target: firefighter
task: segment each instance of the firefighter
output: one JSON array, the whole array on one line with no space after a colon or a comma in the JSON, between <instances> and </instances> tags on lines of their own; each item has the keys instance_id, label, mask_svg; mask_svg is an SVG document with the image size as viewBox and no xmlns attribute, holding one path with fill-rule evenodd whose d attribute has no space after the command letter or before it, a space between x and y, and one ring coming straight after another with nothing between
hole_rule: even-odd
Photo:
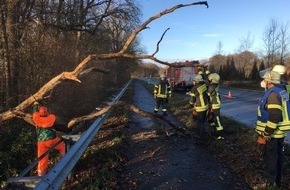
<instances>
[{"instance_id":1,"label":"firefighter","mask_svg":"<svg viewBox=\"0 0 290 190\"><path fill-rule=\"evenodd\" d=\"M49 149L57 143L60 142L54 149L58 150L62 157L65 153L65 145L63 141L58 137L57 136L56 131L52 128L55 124L56 120L56 116L54 114L50 114L45 106L41 105L37 102L35 102L33 106L33 116L32 116L34 123L36 127L37 137L37 156L39 157ZM38 176L42 176L46 174L48 166L49 154L48 154L38 162L38 165L37 170Z\"/></svg>"},{"instance_id":2,"label":"firefighter","mask_svg":"<svg viewBox=\"0 0 290 190\"><path fill-rule=\"evenodd\" d=\"M171 97L171 88L169 83L167 79L165 74L164 73L160 75L160 79L158 83L155 85L154 90L155 105L154 109L154 113L158 113L160 105L162 107L162 111L163 115L167 115L167 104L169 100Z\"/></svg>"},{"instance_id":3,"label":"firefighter","mask_svg":"<svg viewBox=\"0 0 290 190\"><path fill-rule=\"evenodd\" d=\"M259 150L263 157L264 175L267 180L267 186L281 186L281 181L283 157L283 147L284 139L286 135L286 131L281 130L284 126L289 127L289 117L287 111L287 106L289 106L289 97L285 89L285 86L281 86L281 77L279 73L274 71L265 70L260 72L260 75L263 80L261 83L261 87L266 89L260 101L258 108L257 120L256 125L256 132L259 134L258 138Z\"/></svg>"},{"instance_id":4,"label":"firefighter","mask_svg":"<svg viewBox=\"0 0 290 190\"><path fill-rule=\"evenodd\" d=\"M207 140L206 139L205 125L206 117L206 113L209 107L209 98L207 94L207 87L204 80L201 75L197 74L194 78L194 82L193 80L194 85L191 90L189 96L190 94L190 99L189 103L193 109L192 115L194 116L193 119L195 122L198 129L199 138L203 141Z\"/></svg>"},{"instance_id":5,"label":"firefighter","mask_svg":"<svg viewBox=\"0 0 290 190\"><path fill-rule=\"evenodd\" d=\"M219 92L219 86L220 76L216 73L210 73L208 77L209 83L207 91L207 93L209 97L210 103L210 107L208 113L208 121L210 125L210 126L214 128L217 136L217 139L220 140L224 139L223 132L223 127L220 120L220 116L221 100Z\"/></svg>"},{"instance_id":6,"label":"firefighter","mask_svg":"<svg viewBox=\"0 0 290 190\"><path fill-rule=\"evenodd\" d=\"M208 75L209 77L210 72L208 68L206 67L199 67L198 70L198 74L201 75L204 80L207 86L209 84Z\"/></svg>"}]
</instances>

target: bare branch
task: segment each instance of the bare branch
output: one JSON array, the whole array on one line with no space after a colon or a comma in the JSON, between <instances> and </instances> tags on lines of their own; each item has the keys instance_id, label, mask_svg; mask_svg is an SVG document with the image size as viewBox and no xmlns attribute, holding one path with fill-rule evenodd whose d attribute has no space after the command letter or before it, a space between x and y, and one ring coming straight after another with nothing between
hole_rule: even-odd
<instances>
[{"instance_id":1,"label":"bare branch","mask_svg":"<svg viewBox=\"0 0 290 190\"><path fill-rule=\"evenodd\" d=\"M167 9L155 15L147 20L142 24L133 32L131 34L128 38L123 47L119 52L121 54L125 52L128 48L129 46L136 37L138 33L147 28L147 25L153 21L167 14L171 13L177 9L184 7L186 7L196 5L205 5L208 9L208 5L207 1L201 1L203 2L199 2L188 4L183 4L177 5L169 9Z\"/></svg>"},{"instance_id":2,"label":"bare branch","mask_svg":"<svg viewBox=\"0 0 290 190\"><path fill-rule=\"evenodd\" d=\"M59 84L65 81L70 80L80 83L82 82L77 78L81 75L89 73L87 72L95 71L105 73L109 72L107 70L103 70L96 68L91 68L86 70L82 70L88 62L94 59L105 60L119 58L124 57L138 59L150 59L158 63L166 65L170 65L170 63L162 61L154 57L156 53L157 53L159 49L159 45L163 38L166 32L169 28L164 32L162 36L157 45L156 51L151 55L139 55L129 54L125 53L129 46L141 31L148 28L147 25L151 22L167 14L171 13L177 9L190 6L197 5L204 5L208 7L207 1L198 2L189 4L183 4L177 5L169 9L163 11L150 18L141 25L134 31L131 34L120 51L116 53L104 54L92 54L88 56L81 62L79 64L73 71L69 72L64 72L53 78L47 83L42 87L34 94L25 100L13 109L0 114L0 124L15 117L19 117L22 118L29 123L31 123L31 115L23 112L27 107L32 105L35 100L39 100L43 98L46 94L50 92ZM83 119L89 119L97 116L101 113L92 113L91 115L85 116L79 119L75 119L70 122L69 126ZM106 110L102 110L103 113Z\"/></svg>"},{"instance_id":3,"label":"bare branch","mask_svg":"<svg viewBox=\"0 0 290 190\"><path fill-rule=\"evenodd\" d=\"M67 128L71 128L73 126L78 123L80 123L84 121L90 120L94 118L98 117L106 113L107 112L111 109L119 106L125 105L125 103L120 101L121 102L118 102L114 104L107 106L101 110L99 111L92 112L91 114L85 116L74 118L70 121L68 123Z\"/></svg>"},{"instance_id":4,"label":"bare branch","mask_svg":"<svg viewBox=\"0 0 290 190\"><path fill-rule=\"evenodd\" d=\"M79 117L73 119L68 123L67 128L70 128L79 123L96 118L106 113L111 109L120 108L120 107L124 107L123 110L127 109L132 111L144 117L149 117L157 122L156 119L160 119L163 121L164 121L171 126L176 128L175 124L162 115L158 115L143 111L134 105L129 105L122 101L121 101L114 104L104 107L102 110L93 112L90 114L85 116Z\"/></svg>"},{"instance_id":5,"label":"bare branch","mask_svg":"<svg viewBox=\"0 0 290 190\"><path fill-rule=\"evenodd\" d=\"M152 54L153 58L155 55L159 50L159 45L161 42L165 34L170 28L167 28L162 35L159 41L158 40L156 51Z\"/></svg>"}]
</instances>

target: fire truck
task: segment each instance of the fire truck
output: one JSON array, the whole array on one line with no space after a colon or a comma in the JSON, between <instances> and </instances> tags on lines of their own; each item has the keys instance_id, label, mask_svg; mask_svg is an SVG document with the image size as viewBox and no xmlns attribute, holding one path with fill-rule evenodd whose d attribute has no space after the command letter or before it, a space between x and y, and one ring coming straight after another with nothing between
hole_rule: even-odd
<instances>
[{"instance_id":1,"label":"fire truck","mask_svg":"<svg viewBox=\"0 0 290 190\"><path fill-rule=\"evenodd\" d=\"M185 90L187 91L191 89L193 85L193 80L195 76L200 70L204 69L204 66L197 61L186 61L184 62L176 62L170 65L166 71L166 73L167 79L168 79L171 86L172 90L176 91L177 90Z\"/></svg>"}]
</instances>

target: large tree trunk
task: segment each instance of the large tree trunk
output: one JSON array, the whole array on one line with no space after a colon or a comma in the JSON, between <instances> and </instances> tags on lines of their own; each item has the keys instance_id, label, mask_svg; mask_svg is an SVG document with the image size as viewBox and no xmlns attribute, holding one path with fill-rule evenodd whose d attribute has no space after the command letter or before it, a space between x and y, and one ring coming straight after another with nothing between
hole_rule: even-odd
<instances>
[{"instance_id":1,"label":"large tree trunk","mask_svg":"<svg viewBox=\"0 0 290 190\"><path fill-rule=\"evenodd\" d=\"M18 103L18 93L19 95L18 85L19 65L17 56L18 42L16 34L16 29L17 25L16 23L15 12L17 9L17 0L12 0L14 1L7 1L6 3L7 7L7 11L6 26L6 31L8 41L7 42L7 47L5 56L4 60L5 59L7 63L7 77L8 81L7 90L7 98L8 96L7 102L7 106L9 107L13 107L17 105Z\"/></svg>"},{"instance_id":2,"label":"large tree trunk","mask_svg":"<svg viewBox=\"0 0 290 190\"><path fill-rule=\"evenodd\" d=\"M3 110L6 106L7 108L7 100L9 96L10 98L11 92L11 91L9 87L11 86L10 73L10 60L9 56L8 39L7 31L6 26L6 17L5 19L6 7L4 3L2 4L1 5L1 13L0 17L1 21L1 50L2 48L1 55L1 98L2 108Z\"/></svg>"}]
</instances>

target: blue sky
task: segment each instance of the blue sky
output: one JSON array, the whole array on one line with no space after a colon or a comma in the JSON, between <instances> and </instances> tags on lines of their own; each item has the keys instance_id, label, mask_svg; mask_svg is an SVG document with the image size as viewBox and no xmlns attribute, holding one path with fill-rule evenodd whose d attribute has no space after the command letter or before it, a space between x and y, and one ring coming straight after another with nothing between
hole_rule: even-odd
<instances>
[{"instance_id":1,"label":"blue sky","mask_svg":"<svg viewBox=\"0 0 290 190\"><path fill-rule=\"evenodd\" d=\"M217 50L218 43L222 42L222 50L224 54L236 53L241 40L247 38L248 34L254 39L254 43L250 51L258 52L263 48L262 35L272 19L274 19L285 24L288 22L290 28L290 0L208 0L209 8L203 5L198 5L181 8L154 21L149 24L150 29L143 30L139 35L142 44L146 49L148 54L152 54L156 49L156 45L164 31L168 28L170 28L161 42L159 51L156 55L157 59L172 61L184 60L205 59L214 55ZM136 0L140 5L143 12L143 22L158 13L179 4L189 4L199 1L191 0Z\"/></svg>"}]
</instances>

